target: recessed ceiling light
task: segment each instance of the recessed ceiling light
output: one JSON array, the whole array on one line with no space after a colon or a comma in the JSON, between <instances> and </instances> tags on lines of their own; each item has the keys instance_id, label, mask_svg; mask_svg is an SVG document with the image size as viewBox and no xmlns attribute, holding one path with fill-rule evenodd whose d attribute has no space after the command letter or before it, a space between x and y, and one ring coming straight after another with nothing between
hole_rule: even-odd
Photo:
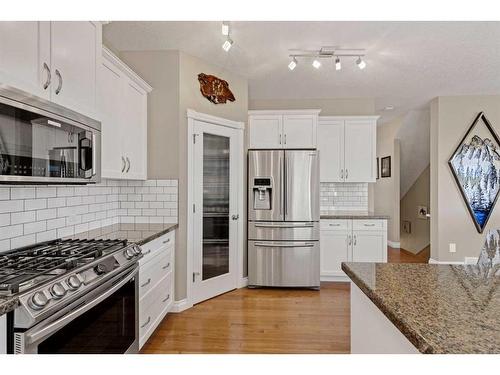
<instances>
[{"instance_id":1,"label":"recessed ceiling light","mask_svg":"<svg viewBox=\"0 0 500 375\"><path fill-rule=\"evenodd\" d=\"M337 71L341 70L341 62L339 57L336 57L335 62L335 68Z\"/></svg>"},{"instance_id":2,"label":"recessed ceiling light","mask_svg":"<svg viewBox=\"0 0 500 375\"><path fill-rule=\"evenodd\" d=\"M222 25L222 30L221 30L223 35L228 36L229 34L229 23L227 22L223 22Z\"/></svg>"},{"instance_id":3,"label":"recessed ceiling light","mask_svg":"<svg viewBox=\"0 0 500 375\"><path fill-rule=\"evenodd\" d=\"M313 67L317 69L319 69L321 66L321 62L319 60L315 59L312 64Z\"/></svg>"},{"instance_id":4,"label":"recessed ceiling light","mask_svg":"<svg viewBox=\"0 0 500 375\"><path fill-rule=\"evenodd\" d=\"M360 58L362 57L358 57L358 59L356 61L357 66L362 70L366 67L366 63Z\"/></svg>"},{"instance_id":5,"label":"recessed ceiling light","mask_svg":"<svg viewBox=\"0 0 500 375\"><path fill-rule=\"evenodd\" d=\"M233 43L233 42L230 38L226 38L228 39L223 43L222 47L224 51L228 52L230 49Z\"/></svg>"},{"instance_id":6,"label":"recessed ceiling light","mask_svg":"<svg viewBox=\"0 0 500 375\"><path fill-rule=\"evenodd\" d=\"M295 69L297 65L297 61L295 57L293 57L293 58L290 62L288 66L288 67L292 72Z\"/></svg>"}]
</instances>

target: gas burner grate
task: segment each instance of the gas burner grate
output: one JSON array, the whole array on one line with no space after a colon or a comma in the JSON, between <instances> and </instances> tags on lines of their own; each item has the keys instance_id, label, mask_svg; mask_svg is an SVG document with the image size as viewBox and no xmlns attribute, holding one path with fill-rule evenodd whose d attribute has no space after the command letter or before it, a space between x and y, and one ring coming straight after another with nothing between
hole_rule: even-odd
<instances>
[{"instance_id":1,"label":"gas burner grate","mask_svg":"<svg viewBox=\"0 0 500 375\"><path fill-rule=\"evenodd\" d=\"M58 239L31 246L20 248L4 253L0 255L0 295L8 295L18 293L21 289L30 287L36 285L38 279L45 281L91 261L102 256L106 252L122 248L127 245L127 240L80 240L76 239L64 240Z\"/></svg>"}]
</instances>

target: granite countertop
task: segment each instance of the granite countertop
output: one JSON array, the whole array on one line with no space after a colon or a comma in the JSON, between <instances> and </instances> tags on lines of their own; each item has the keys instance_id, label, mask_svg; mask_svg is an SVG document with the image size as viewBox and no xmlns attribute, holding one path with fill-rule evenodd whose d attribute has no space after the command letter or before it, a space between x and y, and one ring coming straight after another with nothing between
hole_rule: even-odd
<instances>
[{"instance_id":1,"label":"granite countertop","mask_svg":"<svg viewBox=\"0 0 500 375\"><path fill-rule=\"evenodd\" d=\"M134 224L123 223L106 226L85 232L78 233L67 238L90 239L125 239L129 242L133 242L142 245L155 239L169 232L178 228L178 224L172 224L168 223L162 224ZM13 310L18 306L18 300L17 296L0 296L0 316Z\"/></svg>"},{"instance_id":2,"label":"granite countertop","mask_svg":"<svg viewBox=\"0 0 500 375\"><path fill-rule=\"evenodd\" d=\"M500 270L485 269L475 265L396 264L382 263L342 263L342 269L351 279L421 353L500 353L500 295L498 287L500 280Z\"/></svg>"},{"instance_id":3,"label":"granite countertop","mask_svg":"<svg viewBox=\"0 0 500 375\"><path fill-rule=\"evenodd\" d=\"M321 211L320 215L320 219L385 219L385 220L389 219L389 215L377 214L373 212L365 211L344 211L337 210L333 211Z\"/></svg>"},{"instance_id":4,"label":"granite countertop","mask_svg":"<svg viewBox=\"0 0 500 375\"><path fill-rule=\"evenodd\" d=\"M169 232L178 228L178 223L152 223L148 224L128 223L119 223L76 234L68 238L83 239L125 239L129 242L137 243L140 246L155 239Z\"/></svg>"}]
</instances>

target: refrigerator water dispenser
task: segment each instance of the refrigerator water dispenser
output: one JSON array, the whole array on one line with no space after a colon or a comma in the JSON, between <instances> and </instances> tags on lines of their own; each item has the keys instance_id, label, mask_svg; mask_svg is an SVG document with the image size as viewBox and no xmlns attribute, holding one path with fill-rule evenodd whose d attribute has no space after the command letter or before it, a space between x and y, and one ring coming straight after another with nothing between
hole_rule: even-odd
<instances>
[{"instance_id":1,"label":"refrigerator water dispenser","mask_svg":"<svg viewBox=\"0 0 500 375\"><path fill-rule=\"evenodd\" d=\"M253 207L254 210L271 210L272 183L271 178L254 178L253 185L253 189L252 187L254 197L253 202L254 202Z\"/></svg>"}]
</instances>

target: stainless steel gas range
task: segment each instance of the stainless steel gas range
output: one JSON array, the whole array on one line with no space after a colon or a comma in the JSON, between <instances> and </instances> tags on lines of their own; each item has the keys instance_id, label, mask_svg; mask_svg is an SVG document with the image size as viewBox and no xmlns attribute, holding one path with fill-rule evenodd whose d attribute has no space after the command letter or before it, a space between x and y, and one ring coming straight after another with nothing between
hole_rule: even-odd
<instances>
[{"instance_id":1,"label":"stainless steel gas range","mask_svg":"<svg viewBox=\"0 0 500 375\"><path fill-rule=\"evenodd\" d=\"M0 295L18 295L20 305L10 315L10 353L44 353L48 354L71 353L136 353L138 348L138 259L142 256L140 247L134 244L127 244L127 240L54 240L0 254Z\"/></svg>"}]
</instances>

